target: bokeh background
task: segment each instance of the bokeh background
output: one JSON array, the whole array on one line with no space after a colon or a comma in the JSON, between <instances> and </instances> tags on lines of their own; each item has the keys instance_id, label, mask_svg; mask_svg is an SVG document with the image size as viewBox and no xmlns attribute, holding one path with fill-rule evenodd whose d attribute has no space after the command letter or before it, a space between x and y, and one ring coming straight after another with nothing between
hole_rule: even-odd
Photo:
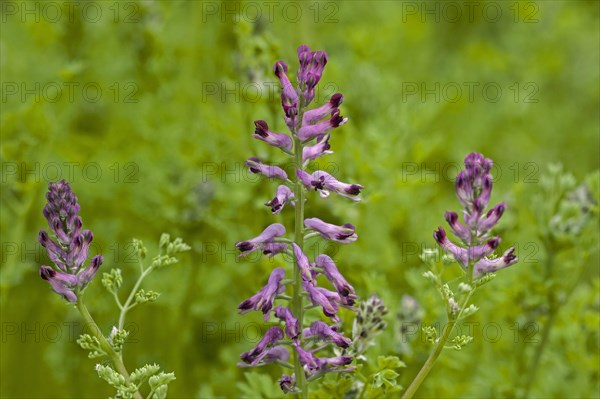
<instances>
[{"instance_id":1,"label":"bokeh background","mask_svg":"<svg viewBox=\"0 0 600 399\"><path fill-rule=\"evenodd\" d=\"M521 263L504 271L473 299L481 309L472 319L474 342L459 352L447 350L417 395L421 397L600 397L598 223L600 2L594 1L548 1L411 2L379 1L270 2L158 1L2 2L0 51L2 90L1 130L2 140L1 396L9 398L108 397L113 391L93 371L95 363L74 342L82 328L77 314L38 277L37 268L47 260L36 240L39 229L47 228L41 212L48 180L68 179L79 198L85 227L94 230L94 251L105 255L104 271L120 267L130 288L136 271L128 244L134 236L144 241L152 254L162 231L181 237L193 247L176 266L154 273L143 286L162 292L159 302L134 309L129 319L133 337L124 354L129 369L154 361L178 376L169 391L171 397L279 397L276 367L251 370L235 367L241 353L254 345L261 318L257 315L237 315L236 306L264 283L267 273L283 260L237 260L233 243L253 236L274 221L293 223L289 210L274 218L263 204L272 198L276 184L246 174L242 162L252 155L273 162L286 162L280 153L251 138L254 119L266 119L276 132L284 129L272 64L284 59L295 73L297 47L303 43L328 52L329 60L315 100L321 104L337 91L344 93L343 115L351 120L331 135L334 154L319 162L342 180L364 184L364 201L358 204L339 198L309 197L308 213L336 223L355 223L360 239L352 246L326 246L362 298L377 293L389 307L388 328L368 355L395 354L408 364L399 379L406 387L428 355L429 346L417 331L402 342L398 317L402 295L413 295L424 310L420 321L431 324L445 320L437 293L421 275L426 269L418 257L423 248L433 248L432 230L443 223L443 211L459 209L452 182L466 153L476 150L495 160L493 202L506 201L509 207L498 230L503 236L502 250L515 244ZM86 290L87 304L106 333L115 322L114 304L97 279Z\"/></svg>"}]
</instances>

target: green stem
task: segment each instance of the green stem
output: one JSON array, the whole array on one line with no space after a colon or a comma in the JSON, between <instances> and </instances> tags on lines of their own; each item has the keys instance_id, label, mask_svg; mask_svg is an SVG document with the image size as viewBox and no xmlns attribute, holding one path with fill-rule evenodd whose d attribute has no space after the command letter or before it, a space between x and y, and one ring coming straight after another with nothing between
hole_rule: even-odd
<instances>
[{"instance_id":1,"label":"green stem","mask_svg":"<svg viewBox=\"0 0 600 399\"><path fill-rule=\"evenodd\" d=\"M149 269L143 270L135 284L130 293L125 303L122 305L118 323L118 329L121 330L124 328L126 314L135 305L131 305L131 302L134 300L136 292L137 292L144 278L151 273L152 269L151 266Z\"/></svg>"},{"instance_id":2,"label":"green stem","mask_svg":"<svg viewBox=\"0 0 600 399\"><path fill-rule=\"evenodd\" d=\"M109 358L116 370L124 377L126 382L130 383L130 376L121 358L114 350L102 333L100 329L84 304L82 295L80 295L76 304L76 306L81 315L84 320L85 325L87 329L100 343L102 349ZM142 399L142 395L137 390L133 396L137 399Z\"/></svg>"},{"instance_id":3,"label":"green stem","mask_svg":"<svg viewBox=\"0 0 600 399\"><path fill-rule=\"evenodd\" d=\"M475 290L476 289L472 289L465 298L458 313L454 316L450 313L448 313L448 318L449 322L444 330L442 335L438 340L434 349L417 375L403 394L402 399L408 399L412 398L420 386L426 378L433 367L439 356L446 345L448 339L457 322L461 319L463 313L466 308L471 297ZM472 270L472 263L471 261L468 270ZM470 274L471 278L467 281L472 281L472 274Z\"/></svg>"},{"instance_id":4,"label":"green stem","mask_svg":"<svg viewBox=\"0 0 600 399\"><path fill-rule=\"evenodd\" d=\"M295 217L295 226L294 242L302 249L304 245L304 235L303 231L304 213L304 188L299 178L294 174ZM298 320L300 326L303 326L303 312L304 314L302 280L301 272L296 262L294 262L294 277L293 294L291 303L292 307L292 312ZM308 398L308 385L298 354L294 350L294 365L296 384L300 391L299 397L303 399ZM299 170L303 169L302 155L303 151L303 146L301 141L296 134L296 128L293 132L294 142L295 169ZM299 121L302 117L301 111L297 117Z\"/></svg>"},{"instance_id":5,"label":"green stem","mask_svg":"<svg viewBox=\"0 0 600 399\"><path fill-rule=\"evenodd\" d=\"M435 363L445 346L447 340L457 321L456 319L451 319L444 330L443 334L438 340L434 349L421 369L404 393L402 397L404 399L412 398L433 367Z\"/></svg>"}]
</instances>

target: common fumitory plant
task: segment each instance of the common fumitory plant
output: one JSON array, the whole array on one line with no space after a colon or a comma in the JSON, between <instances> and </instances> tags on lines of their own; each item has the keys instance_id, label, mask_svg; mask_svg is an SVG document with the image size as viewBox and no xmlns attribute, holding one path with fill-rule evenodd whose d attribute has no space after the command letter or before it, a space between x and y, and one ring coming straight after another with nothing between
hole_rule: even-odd
<instances>
[{"instance_id":1,"label":"common fumitory plant","mask_svg":"<svg viewBox=\"0 0 600 399\"><path fill-rule=\"evenodd\" d=\"M343 334L340 330L338 311L342 307L356 311L355 304L357 298L354 288L342 274L333 259L323 253L310 260L304 250L306 241L314 236L344 244L358 240L353 224L336 225L315 217L305 218L306 195L315 190L323 199L333 193L359 202L362 185L343 183L329 173L319 170L307 172L311 161L330 153L330 133L347 122L347 118L342 117L339 108L344 97L336 92L326 104L313 108L309 107L315 96L315 88L320 80L327 61L327 54L322 51L313 52L305 45L298 47L299 68L297 75L297 87L293 86L288 76L288 65L282 61L275 62L274 71L282 86L281 100L284 120L289 132L285 134L271 131L267 121L256 120L254 137L278 149L293 159L294 172L289 174L279 166L269 165L254 157L247 160L246 165L252 173L260 174L279 183L273 198L265 204L275 215L292 206L294 214L293 239L286 238L287 228L277 222L267 227L256 237L235 243L243 256L258 250L269 256L288 254L294 265L287 270L278 266L270 273L264 287L239 305L240 314L255 310L263 313L265 321L271 320L275 323L255 347L241 355L241 366L248 367L276 363L291 370L280 377L280 386L284 393L293 392L308 398L308 383L330 372L345 372L354 370L353 355L362 353L372 329L382 329L385 323L376 320L362 328L364 320L359 324L363 337L354 341ZM303 318L310 309L319 310L326 321L318 320L306 325ZM360 344L360 350L351 349L354 342Z\"/></svg>"},{"instance_id":2,"label":"common fumitory plant","mask_svg":"<svg viewBox=\"0 0 600 399\"><path fill-rule=\"evenodd\" d=\"M446 212L445 217L456 239L451 240L441 226L433 233L433 237L444 252L459 264L464 273L457 283L458 294L454 293L449 284L443 281L442 276L445 267L437 260L437 250L425 250L421 258L432 269L424 274L438 289L445 305L448 321L440 336L433 326L427 326L423 328L425 335L434 346L433 351L415 378L405 392L403 398L411 398L427 376L432 367L446 345L457 350L472 341L472 337L464 335L449 338L457 322L476 312L478 308L469 302L474 292L494 277L493 272L515 264L517 260L513 246L497 257L493 255L501 241L499 236L492 237L491 231L506 210L506 204L502 202L496 205L486 212L491 196L493 179L490 171L493 165L492 161L480 154L470 152L464 160L465 167L456 178L456 194L462 206L462 223L457 212Z\"/></svg>"},{"instance_id":3,"label":"common fumitory plant","mask_svg":"<svg viewBox=\"0 0 600 399\"><path fill-rule=\"evenodd\" d=\"M83 228L78 200L68 183L63 180L56 183L49 183L46 203L43 212L52 233L42 230L39 234L39 241L46 250L53 266L41 265L39 272L41 277L49 283L52 289L69 303L75 305L83 319L87 333L82 335L77 341L82 348L89 351L89 358L107 358L112 365L96 364L97 375L118 390L116 397L125 398L142 398L142 387L147 382L149 386L147 398L166 398L168 384L175 379L174 373L163 373L157 364L147 364L129 373L123 361L123 348L130 333L124 328L127 312L139 304L156 301L160 294L153 291L146 291L140 288L142 281L154 270L178 262L173 255L190 249L179 237L172 242L167 234L162 235L159 243L160 253L151 260L150 264L145 264L146 249L140 240L134 239L133 244L139 264L140 275L124 302L120 300L118 292L123 282L121 270L117 268L103 274L102 283L114 299L119 311L118 319L107 336L103 334L84 303L84 292L87 285L92 281L103 262L103 257L99 255L94 256L86 267L88 253L93 237L92 231Z\"/></svg>"}]
</instances>

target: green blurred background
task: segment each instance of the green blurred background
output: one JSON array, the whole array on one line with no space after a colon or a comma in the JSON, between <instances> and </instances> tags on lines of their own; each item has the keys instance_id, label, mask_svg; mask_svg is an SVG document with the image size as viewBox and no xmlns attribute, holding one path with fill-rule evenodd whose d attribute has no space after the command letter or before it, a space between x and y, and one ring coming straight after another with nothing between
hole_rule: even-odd
<instances>
[{"instance_id":1,"label":"green blurred background","mask_svg":"<svg viewBox=\"0 0 600 399\"><path fill-rule=\"evenodd\" d=\"M243 161L253 155L272 162L286 161L278 152L251 138L254 119L266 119L274 131L284 131L272 63L281 58L296 72L296 47L302 43L328 52L329 60L315 100L320 104L336 91L344 93L343 115L351 120L331 135L334 154L319 162L342 180L364 184L364 202L355 204L340 198L309 197L308 214L336 223L355 223L360 238L353 246L326 246L362 298L377 292L391 309L388 328L370 354L398 354L408 365L400 379L406 387L427 356L429 347L416 332L408 354L398 337L399 322L394 318L404 293L414 296L425 310L424 323L443 322L437 293L420 276L425 269L418 256L423 248L433 247L432 230L442 224L444 210L458 210L452 179L467 152L478 151L496 161L493 202L506 201L509 207L500 225L504 249L516 244L521 263L504 271L474 299L482 310L472 318L475 342L460 352L446 352L417 395L423 397L513 397L522 395L546 327L551 325L528 395L535 397L599 397L599 286L597 213L581 232L550 248L536 214L549 199L540 183L548 163L562 163L578 183L586 179L597 202L597 175L588 175L599 168L599 1L536 1L422 2L376 1L272 2L152 1L50 2L1 2L2 147L1 397L107 397L113 391L93 372L94 363L74 342L82 328L77 314L38 277L37 268L47 260L36 240L38 231L46 227L42 212L47 181L66 178L80 199L84 227L94 230L94 251L105 255L104 271L120 266L130 287L136 272L127 243L137 236L154 251L162 231L181 237L194 248L174 267L153 274L144 287L163 292L159 302L132 310L130 320L134 341L126 347L125 360L130 369L155 361L178 377L169 390L171 397L278 396L276 367L249 371L235 367L241 353L255 344L259 315L237 315L236 306L263 284L270 270L284 261L263 259L237 260L233 243L256 235L271 222L293 223L289 210L274 218L263 204L272 198L277 184L256 179L244 172ZM87 304L106 333L114 322L115 306L97 279L87 288ZM557 254L552 271L547 266L549 250Z\"/></svg>"}]
</instances>

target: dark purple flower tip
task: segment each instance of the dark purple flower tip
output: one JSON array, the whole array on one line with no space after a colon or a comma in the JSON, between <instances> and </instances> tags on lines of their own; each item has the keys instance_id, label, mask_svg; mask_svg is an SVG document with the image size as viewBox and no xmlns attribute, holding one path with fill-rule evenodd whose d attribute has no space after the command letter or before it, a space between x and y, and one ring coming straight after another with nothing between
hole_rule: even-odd
<instances>
[{"instance_id":1,"label":"dark purple flower tip","mask_svg":"<svg viewBox=\"0 0 600 399\"><path fill-rule=\"evenodd\" d=\"M433 234L434 239L441 245L444 241L445 242L447 236L445 230L440 226L438 226L438 230L435 230Z\"/></svg>"},{"instance_id":2,"label":"dark purple flower tip","mask_svg":"<svg viewBox=\"0 0 600 399\"><path fill-rule=\"evenodd\" d=\"M494 250L498 247L501 241L502 240L498 237L496 237L494 238L489 240L486 245L493 251Z\"/></svg>"},{"instance_id":3,"label":"dark purple flower tip","mask_svg":"<svg viewBox=\"0 0 600 399\"><path fill-rule=\"evenodd\" d=\"M250 242L246 241L242 241L235 244L235 245L240 251L241 252L246 252L251 250L254 248L254 244Z\"/></svg>"},{"instance_id":4,"label":"dark purple flower tip","mask_svg":"<svg viewBox=\"0 0 600 399\"><path fill-rule=\"evenodd\" d=\"M285 204L289 201L294 198L294 194L290 188L284 185L280 185L277 190L275 198L265 204L266 206L270 206L273 214L278 214L283 208Z\"/></svg>"},{"instance_id":5,"label":"dark purple flower tip","mask_svg":"<svg viewBox=\"0 0 600 399\"><path fill-rule=\"evenodd\" d=\"M444 216L447 222L451 225L455 224L458 220L458 215L456 212L448 211L446 212L445 212Z\"/></svg>"},{"instance_id":6,"label":"dark purple flower tip","mask_svg":"<svg viewBox=\"0 0 600 399\"><path fill-rule=\"evenodd\" d=\"M330 102L331 106L335 108L338 108L341 104L343 101L343 95L340 93L336 93L334 94L333 94L329 102Z\"/></svg>"},{"instance_id":7,"label":"dark purple flower tip","mask_svg":"<svg viewBox=\"0 0 600 399\"><path fill-rule=\"evenodd\" d=\"M278 382L281 389L285 394L296 391L295 380L294 375L290 376L286 375L282 375L282 376Z\"/></svg>"},{"instance_id":8,"label":"dark purple flower tip","mask_svg":"<svg viewBox=\"0 0 600 399\"><path fill-rule=\"evenodd\" d=\"M254 123L256 128L255 129L255 134L256 134L263 137L267 137L268 135L269 128L267 122L263 120L255 120Z\"/></svg>"},{"instance_id":9,"label":"dark purple flower tip","mask_svg":"<svg viewBox=\"0 0 600 399\"><path fill-rule=\"evenodd\" d=\"M274 72L277 77L281 79L282 75L282 74L286 74L288 70L288 68L287 64L283 61L279 60L281 61L277 61L274 65Z\"/></svg>"},{"instance_id":10,"label":"dark purple flower tip","mask_svg":"<svg viewBox=\"0 0 600 399\"><path fill-rule=\"evenodd\" d=\"M335 128L342 125L347 122L347 119L341 116L339 109L335 109L331 114L330 124L332 128Z\"/></svg>"},{"instance_id":11,"label":"dark purple flower tip","mask_svg":"<svg viewBox=\"0 0 600 399\"><path fill-rule=\"evenodd\" d=\"M503 261L508 264L511 264L516 263L517 257L514 253L515 249L514 247L510 247L503 255Z\"/></svg>"},{"instance_id":12,"label":"dark purple flower tip","mask_svg":"<svg viewBox=\"0 0 600 399\"><path fill-rule=\"evenodd\" d=\"M40 277L45 280L48 280L52 278L56 275L56 271L51 268L51 267L44 265L42 265L39 270Z\"/></svg>"},{"instance_id":13,"label":"dark purple flower tip","mask_svg":"<svg viewBox=\"0 0 600 399\"><path fill-rule=\"evenodd\" d=\"M363 186L356 184L351 184L350 186L344 189L345 192L350 195L356 195L360 194L361 189L363 189Z\"/></svg>"}]
</instances>

